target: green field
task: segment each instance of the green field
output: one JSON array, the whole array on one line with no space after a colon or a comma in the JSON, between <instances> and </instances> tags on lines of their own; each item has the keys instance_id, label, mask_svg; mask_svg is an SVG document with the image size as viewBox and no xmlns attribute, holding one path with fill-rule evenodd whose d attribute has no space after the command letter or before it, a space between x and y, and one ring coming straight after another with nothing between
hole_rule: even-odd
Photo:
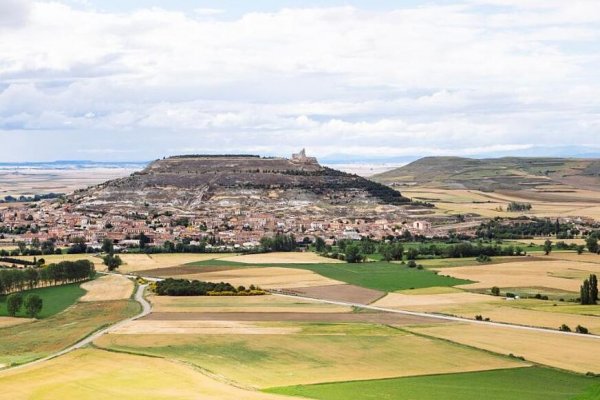
<instances>
[{"instance_id":1,"label":"green field","mask_svg":"<svg viewBox=\"0 0 600 400\"><path fill-rule=\"evenodd\" d=\"M30 294L35 294L41 297L43 301L43 308L38 318L46 318L56 314L64 310L75 303L78 299L87 292L83 289L79 287L80 283L75 283L73 284L34 289L21 292L24 297ZM7 316L6 301L6 296L0 296L0 316ZM23 306L17 316L21 317L25 317L25 311Z\"/></svg>"},{"instance_id":2,"label":"green field","mask_svg":"<svg viewBox=\"0 0 600 400\"><path fill-rule=\"evenodd\" d=\"M472 283L473 282L440 275L426 269L409 268L405 265L396 263L380 262L360 263L354 264L342 263L320 264L246 264L217 260L208 260L187 265L199 266L199 273L203 266L223 266L245 268L268 267L278 267L310 270L325 277L367 288L389 292L415 288L450 286Z\"/></svg>"},{"instance_id":3,"label":"green field","mask_svg":"<svg viewBox=\"0 0 600 400\"><path fill-rule=\"evenodd\" d=\"M0 329L0 364L12 365L25 363L42 357L65 348L93 332L103 327L139 313L140 304L132 300L118 300L116 301L92 302L79 302L65 311L48 318L29 323Z\"/></svg>"},{"instance_id":4,"label":"green field","mask_svg":"<svg viewBox=\"0 0 600 400\"><path fill-rule=\"evenodd\" d=\"M370 399L425 400L478 400L482 399L505 400L566 400L575 398L579 400L598 399L598 397L589 397L599 393L600 387L600 379L582 376L539 367L531 367L488 371L390 379L294 386L268 389L267 391L273 393L311 398L322 400Z\"/></svg>"},{"instance_id":5,"label":"green field","mask_svg":"<svg viewBox=\"0 0 600 400\"><path fill-rule=\"evenodd\" d=\"M315 323L259 323L260 326L295 330L278 334L163 334L107 334L95 341L95 345L104 349L184 361L239 383L260 388L364 379L374 379L437 373L448 373L524 366L520 360L499 356L443 341L419 336L383 325L344 323L337 324Z\"/></svg>"}]
</instances>

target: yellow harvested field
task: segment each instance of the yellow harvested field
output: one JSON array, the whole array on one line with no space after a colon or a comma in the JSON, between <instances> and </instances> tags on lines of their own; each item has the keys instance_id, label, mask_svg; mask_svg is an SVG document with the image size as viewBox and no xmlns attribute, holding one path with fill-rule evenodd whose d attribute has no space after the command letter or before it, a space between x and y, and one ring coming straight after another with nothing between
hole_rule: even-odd
<instances>
[{"instance_id":1,"label":"yellow harvested field","mask_svg":"<svg viewBox=\"0 0 600 400\"><path fill-rule=\"evenodd\" d=\"M333 263L342 263L343 261L336 260L324 257L312 252L278 252L272 253L255 254L227 257L222 258L223 261L227 261L254 264L310 264Z\"/></svg>"},{"instance_id":2,"label":"yellow harvested field","mask_svg":"<svg viewBox=\"0 0 600 400\"><path fill-rule=\"evenodd\" d=\"M118 300L130 298L133 292L134 285L133 281L125 277L117 275L106 275L96 279L82 284L81 287L88 292L79 300L85 302Z\"/></svg>"},{"instance_id":3,"label":"yellow harvested field","mask_svg":"<svg viewBox=\"0 0 600 400\"><path fill-rule=\"evenodd\" d=\"M46 264L57 263L63 261L73 261L85 259L90 261L94 263L97 270L102 269L98 267L102 266L102 259L93 255L89 254L64 254L60 255L52 255L36 256L37 259L42 258L44 259ZM33 261L34 256L19 256L15 258Z\"/></svg>"},{"instance_id":4,"label":"yellow harvested field","mask_svg":"<svg viewBox=\"0 0 600 400\"><path fill-rule=\"evenodd\" d=\"M476 213L485 217L509 217L522 214L506 212L506 207L511 201L532 203L532 210L524 214L531 216L544 217L571 216L588 217L600 220L599 192L587 190L576 190L565 192L552 191L542 192L538 191L488 192L483 192L475 190L454 190L423 187L401 189L402 193L411 198L434 202L436 206L436 214Z\"/></svg>"},{"instance_id":5,"label":"yellow harvested field","mask_svg":"<svg viewBox=\"0 0 600 400\"><path fill-rule=\"evenodd\" d=\"M297 327L271 327L249 322L229 321L203 321L191 320L193 321L179 320L170 321L162 320L137 320L128 323L112 331L111 334L143 335L152 334L173 335L171 334L224 335L275 335L296 333L301 330Z\"/></svg>"},{"instance_id":6,"label":"yellow harvested field","mask_svg":"<svg viewBox=\"0 0 600 400\"><path fill-rule=\"evenodd\" d=\"M10 317L0 316L0 328L4 328L8 327L22 324L30 322L35 321L35 319L23 318Z\"/></svg>"},{"instance_id":7,"label":"yellow harvested field","mask_svg":"<svg viewBox=\"0 0 600 400\"><path fill-rule=\"evenodd\" d=\"M119 271L123 273L135 273L135 272L149 269L166 268L177 266L189 263L221 258L225 256L232 256L229 254L221 254L217 253L203 254L175 253L177 254L120 254L124 264L119 267Z\"/></svg>"},{"instance_id":8,"label":"yellow harvested field","mask_svg":"<svg viewBox=\"0 0 600 400\"><path fill-rule=\"evenodd\" d=\"M600 265L600 255L596 254L588 253L587 252L579 255L575 252L552 252L549 257L553 259L558 260L572 261L594 263Z\"/></svg>"},{"instance_id":9,"label":"yellow harvested field","mask_svg":"<svg viewBox=\"0 0 600 400\"><path fill-rule=\"evenodd\" d=\"M298 384L385 378L431 374L476 371L523 366L527 364L520 361L501 357L437 340L418 336L385 327L352 324L320 325L303 325L303 334L253 335L106 335L96 341L97 346L131 352L176 358L194 364L240 383L260 388Z\"/></svg>"},{"instance_id":10,"label":"yellow harvested field","mask_svg":"<svg viewBox=\"0 0 600 400\"><path fill-rule=\"evenodd\" d=\"M517 308L513 307L495 307L491 306L484 310L479 310L476 312L487 318L491 318L491 321L508 323L527 326L532 326L556 329L563 324L568 324L573 330L577 325L581 325L589 329L592 334L600 334L600 317L583 315L579 315L556 312L550 312ZM474 318L475 312L460 312L457 307L452 314L468 318Z\"/></svg>"},{"instance_id":11,"label":"yellow harvested field","mask_svg":"<svg viewBox=\"0 0 600 400\"><path fill-rule=\"evenodd\" d=\"M221 296L157 296L153 295L148 297L149 301L153 304L153 312L273 312L333 313L350 312L352 308L345 306L341 306L313 301L307 300L276 296L239 296L235 297Z\"/></svg>"},{"instance_id":12,"label":"yellow harvested field","mask_svg":"<svg viewBox=\"0 0 600 400\"><path fill-rule=\"evenodd\" d=\"M458 286L467 289L481 289L496 286L503 288L538 287L550 288L573 292L579 292L581 281L591 273L600 274L600 265L587 262L559 261L549 258L547 262L539 261L532 262L528 261L478 266L470 266L440 269L440 273L457 278L475 281L476 283Z\"/></svg>"},{"instance_id":13,"label":"yellow harvested field","mask_svg":"<svg viewBox=\"0 0 600 400\"><path fill-rule=\"evenodd\" d=\"M407 295L419 295L417 296L424 295L444 294L455 293L464 293L464 291L453 287L447 287L441 286L439 287L432 287L412 289L397 291L396 293Z\"/></svg>"},{"instance_id":14,"label":"yellow harvested field","mask_svg":"<svg viewBox=\"0 0 600 400\"><path fill-rule=\"evenodd\" d=\"M173 399L258 400L278 400L291 399L287 397L266 394L233 386L206 375L187 365L162 359L109 352L95 349L85 349L76 351L41 364L13 371L9 370L0 373L0 385L3 389L0 398L14 400L43 400L66 399L93 400L111 399L130 400L144 399L151 400Z\"/></svg>"},{"instance_id":15,"label":"yellow harvested field","mask_svg":"<svg viewBox=\"0 0 600 400\"><path fill-rule=\"evenodd\" d=\"M187 275L180 275L179 278L188 279L195 279L212 282L228 282L235 286L243 285L247 287L253 284L265 289L278 288L290 288L320 286L339 284L343 283L322 276L311 271L291 268L269 267L263 268L251 268L227 270L193 274Z\"/></svg>"},{"instance_id":16,"label":"yellow harvested field","mask_svg":"<svg viewBox=\"0 0 600 400\"><path fill-rule=\"evenodd\" d=\"M454 293L423 295L408 295L396 293L391 293L387 295L373 304L375 306L387 308L394 308L421 311L435 311L444 306L461 306L459 305L487 302L503 302L503 298L473 293L461 292L463 293Z\"/></svg>"},{"instance_id":17,"label":"yellow harvested field","mask_svg":"<svg viewBox=\"0 0 600 400\"><path fill-rule=\"evenodd\" d=\"M506 355L511 354L524 357L526 360L553 367L583 373L589 372L600 373L600 339L584 335L565 335L549 332L541 332L502 327L470 324L452 324L427 327L416 327L408 328L410 331L436 337Z\"/></svg>"}]
</instances>

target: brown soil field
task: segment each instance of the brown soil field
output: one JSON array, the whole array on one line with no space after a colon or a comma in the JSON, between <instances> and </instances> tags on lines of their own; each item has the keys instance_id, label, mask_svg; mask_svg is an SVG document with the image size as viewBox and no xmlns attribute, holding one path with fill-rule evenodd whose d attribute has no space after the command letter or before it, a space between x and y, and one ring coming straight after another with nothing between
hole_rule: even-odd
<instances>
[{"instance_id":1,"label":"brown soil field","mask_svg":"<svg viewBox=\"0 0 600 400\"><path fill-rule=\"evenodd\" d=\"M255 313L251 312L229 313L185 313L181 312L159 313L154 312L139 321L236 321L259 322L304 322L333 323L368 323L401 326L423 324L443 324L448 322L443 320L432 318L385 312L343 313L297 313L287 312L283 313L271 312L267 312Z\"/></svg>"},{"instance_id":2,"label":"brown soil field","mask_svg":"<svg viewBox=\"0 0 600 400\"><path fill-rule=\"evenodd\" d=\"M10 317L0 316L0 328L4 328L22 324L35 321L35 319L22 318Z\"/></svg>"},{"instance_id":3,"label":"brown soil field","mask_svg":"<svg viewBox=\"0 0 600 400\"><path fill-rule=\"evenodd\" d=\"M212 282L228 282L235 286L243 285L247 287L253 284L265 289L320 286L338 284L342 283L340 282L326 278L311 271L298 269L274 267L267 267L263 268L249 268L184 275L180 275L179 278L191 279L195 279Z\"/></svg>"},{"instance_id":4,"label":"brown soil field","mask_svg":"<svg viewBox=\"0 0 600 400\"><path fill-rule=\"evenodd\" d=\"M97 301L105 301L127 299L133 294L134 282L122 276L114 275L106 275L97 279L85 283L80 286L88 292L78 301L88 302Z\"/></svg>"},{"instance_id":5,"label":"brown soil field","mask_svg":"<svg viewBox=\"0 0 600 400\"><path fill-rule=\"evenodd\" d=\"M524 357L526 360L553 367L583 373L589 372L600 373L600 340L584 335L577 336L521 330L517 329L492 326L469 324L447 324L438 326L406 328L411 331L483 349L505 355L512 354Z\"/></svg>"},{"instance_id":6,"label":"brown soil field","mask_svg":"<svg viewBox=\"0 0 600 400\"><path fill-rule=\"evenodd\" d=\"M311 252L275 252L273 253L268 253L244 255L240 256L226 257L222 258L223 261L227 261L252 264L312 264L335 263L342 263L343 261L336 260L319 256L318 254Z\"/></svg>"},{"instance_id":7,"label":"brown soil field","mask_svg":"<svg viewBox=\"0 0 600 400\"><path fill-rule=\"evenodd\" d=\"M270 395L233 386L215 378L210 377L187 365L163 359L116 353L93 349L82 349L40 364L13 371L8 370L0 373L0 384L3 389L0 398L14 400L92 399L153 400L174 399L257 400L285 400L291 397Z\"/></svg>"},{"instance_id":8,"label":"brown soil field","mask_svg":"<svg viewBox=\"0 0 600 400\"><path fill-rule=\"evenodd\" d=\"M211 321L185 320L136 320L112 331L111 334L155 335L157 334L180 335L271 335L299 333L300 328L296 327L269 327L247 322L219 320Z\"/></svg>"},{"instance_id":9,"label":"brown soil field","mask_svg":"<svg viewBox=\"0 0 600 400\"><path fill-rule=\"evenodd\" d=\"M348 284L340 284L338 285L332 285L305 287L291 288L286 289L286 292L288 292L302 296L328 300L364 304L369 304L385 295L384 292Z\"/></svg>"},{"instance_id":10,"label":"brown soil field","mask_svg":"<svg viewBox=\"0 0 600 400\"><path fill-rule=\"evenodd\" d=\"M175 357L242 384L262 388L267 387L340 381L389 378L403 376L473 371L517 367L527 365L521 362L433 339L418 336L387 327L361 324L303 324L301 333L265 335L252 334L248 335L123 335L113 334L105 335L95 342L99 347L171 358Z\"/></svg>"},{"instance_id":11,"label":"brown soil field","mask_svg":"<svg viewBox=\"0 0 600 400\"><path fill-rule=\"evenodd\" d=\"M483 289L495 286L503 288L524 288L531 287L550 288L572 292L579 292L581 281L591 273L600 274L600 264L570 261L557 261L549 258L547 262L529 262L529 261L492 265L458 267L439 269L442 274L457 278L473 280L477 283L458 286L467 289Z\"/></svg>"},{"instance_id":12,"label":"brown soil field","mask_svg":"<svg viewBox=\"0 0 600 400\"><path fill-rule=\"evenodd\" d=\"M327 313L332 312L352 312L351 307L342 306L301 299L290 298L279 296L270 295L264 296L237 296L233 297L227 296L158 296L152 295L147 298L152 303L154 312L302 312L306 313L311 312Z\"/></svg>"}]
</instances>

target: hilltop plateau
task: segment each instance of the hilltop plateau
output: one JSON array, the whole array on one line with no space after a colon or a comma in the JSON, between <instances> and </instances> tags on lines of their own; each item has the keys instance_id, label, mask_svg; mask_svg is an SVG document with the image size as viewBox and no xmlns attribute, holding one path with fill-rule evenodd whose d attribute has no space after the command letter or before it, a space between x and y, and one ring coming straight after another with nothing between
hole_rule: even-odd
<instances>
[{"instance_id":1,"label":"hilltop plateau","mask_svg":"<svg viewBox=\"0 0 600 400\"><path fill-rule=\"evenodd\" d=\"M321 166L315 158L306 156L303 151L290 158L271 158L249 155L198 155L176 156L154 161L143 170L124 178L113 180L75 192L69 199L79 209L107 210L116 208L138 210L146 208L159 209L193 210L206 206L218 206L227 207L273 205L287 206L320 205L326 206L345 205L403 204L410 201L396 191L383 185L358 176Z\"/></svg>"}]
</instances>

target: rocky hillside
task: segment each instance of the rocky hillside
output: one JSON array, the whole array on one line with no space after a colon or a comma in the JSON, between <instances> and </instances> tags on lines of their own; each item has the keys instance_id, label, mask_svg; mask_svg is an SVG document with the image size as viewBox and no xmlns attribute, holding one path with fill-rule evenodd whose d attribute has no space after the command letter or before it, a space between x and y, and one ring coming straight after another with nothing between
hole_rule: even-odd
<instances>
[{"instance_id":1,"label":"rocky hillside","mask_svg":"<svg viewBox=\"0 0 600 400\"><path fill-rule=\"evenodd\" d=\"M302 154L291 159L240 155L210 156L201 155L191 156L177 156L155 161L146 168L125 178L113 180L76 192L69 199L78 208L105 210L116 207L124 207L132 209L147 208L163 208L195 209L208 205L234 206L239 205L279 204L304 204L321 203L325 205L348 204L402 204L410 201L397 192L384 185L353 175L321 166L314 158L306 157Z\"/></svg>"},{"instance_id":2,"label":"rocky hillside","mask_svg":"<svg viewBox=\"0 0 600 400\"><path fill-rule=\"evenodd\" d=\"M475 159L455 157L426 157L402 167L371 177L374 181L399 186L417 185L453 189L468 189L489 191L500 190L515 190L552 188L558 190L562 188L566 190L576 188L583 189L600 190L600 159L535 158L524 158L512 157L492 159Z\"/></svg>"}]
</instances>

